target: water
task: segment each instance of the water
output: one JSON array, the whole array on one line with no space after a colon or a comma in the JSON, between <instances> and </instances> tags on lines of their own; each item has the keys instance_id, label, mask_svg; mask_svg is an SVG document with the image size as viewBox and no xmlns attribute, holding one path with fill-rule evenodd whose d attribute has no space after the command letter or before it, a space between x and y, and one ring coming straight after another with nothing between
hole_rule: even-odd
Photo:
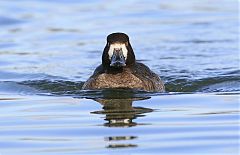
<instances>
[{"instance_id":1,"label":"water","mask_svg":"<svg viewBox=\"0 0 240 155\"><path fill-rule=\"evenodd\" d=\"M87 1L65 0L60 1L32 0L1 0L0 5L0 112L0 154L70 154L200 154L227 154L239 154L239 94L240 90L239 47L239 31L238 2L233 0L220 0L216 1L200 0L190 0L182 2L178 0L166 1L142 0L116 1L103 1L91 0ZM82 83L91 75L96 66L101 63L101 56L106 37L110 33L119 31L124 32L128 34L138 60L144 63L161 76L166 85L167 93L155 93L139 92L128 90L81 91Z\"/></svg>"}]
</instances>

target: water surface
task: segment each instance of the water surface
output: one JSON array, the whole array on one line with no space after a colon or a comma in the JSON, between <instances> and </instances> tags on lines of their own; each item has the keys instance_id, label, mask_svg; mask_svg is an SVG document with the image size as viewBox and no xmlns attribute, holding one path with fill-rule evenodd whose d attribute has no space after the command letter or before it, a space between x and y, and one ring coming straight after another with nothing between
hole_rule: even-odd
<instances>
[{"instance_id":1,"label":"water surface","mask_svg":"<svg viewBox=\"0 0 240 155\"><path fill-rule=\"evenodd\" d=\"M0 154L47 154L190 154L216 154L220 155L239 154L239 94L240 90L239 49L239 32L238 1L232 0L190 0L182 2L178 0L166 1L144 0L114 1L84 0L80 1L74 0L34 0L8 1L2 0L0 4L0 111ZM110 32L126 32L130 37L137 59L147 65L164 80L167 93L154 93L125 90L82 91L81 88L84 82L101 62L101 54L106 42L106 37Z\"/></svg>"}]
</instances>

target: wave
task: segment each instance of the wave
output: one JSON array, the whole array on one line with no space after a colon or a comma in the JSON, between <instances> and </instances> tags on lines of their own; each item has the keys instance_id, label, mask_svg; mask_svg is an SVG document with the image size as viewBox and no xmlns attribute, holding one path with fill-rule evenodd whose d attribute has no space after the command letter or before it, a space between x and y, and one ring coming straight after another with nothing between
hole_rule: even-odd
<instances>
[{"instance_id":1,"label":"wave","mask_svg":"<svg viewBox=\"0 0 240 155\"><path fill-rule=\"evenodd\" d=\"M104 90L98 91L91 91L81 90L81 89L85 81L77 81L71 80L64 78L51 76L43 74L20 75L16 74L5 73L6 76L11 79L6 80L7 78L2 76L0 79L0 92L7 92L21 94L39 94L71 96L85 98L97 97L102 98L100 97L106 96L110 98L114 96L116 97L120 93L124 98L139 97L143 97L155 95L159 95L159 93L152 93L140 91L126 90L118 90L116 91L112 90L108 91ZM211 77L199 79L191 79L188 77L181 77L183 78L175 77L163 77L165 83L166 91L176 93L197 93L226 92L236 92L240 91L240 71L232 71L232 72L219 75L216 77ZM111 91L113 93L108 93Z\"/></svg>"},{"instance_id":2,"label":"wave","mask_svg":"<svg viewBox=\"0 0 240 155\"><path fill-rule=\"evenodd\" d=\"M186 79L178 79L172 80L166 83L165 82L166 89L167 91L172 92L225 92L240 91L240 76L223 76L221 77L214 77L199 79L194 80Z\"/></svg>"}]
</instances>

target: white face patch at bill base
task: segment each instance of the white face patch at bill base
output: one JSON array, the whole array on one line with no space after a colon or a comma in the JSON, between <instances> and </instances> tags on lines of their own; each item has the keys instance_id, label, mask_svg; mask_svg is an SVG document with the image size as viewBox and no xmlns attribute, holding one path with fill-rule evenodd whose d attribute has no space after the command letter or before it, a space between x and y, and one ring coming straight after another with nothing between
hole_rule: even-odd
<instances>
[{"instance_id":1,"label":"white face patch at bill base","mask_svg":"<svg viewBox=\"0 0 240 155\"><path fill-rule=\"evenodd\" d=\"M122 49L123 54L125 58L125 61L127 59L127 55L128 51L125 44L123 43L116 43L114 44L110 44L110 47L108 53L110 61L111 60L113 53L114 49Z\"/></svg>"}]
</instances>

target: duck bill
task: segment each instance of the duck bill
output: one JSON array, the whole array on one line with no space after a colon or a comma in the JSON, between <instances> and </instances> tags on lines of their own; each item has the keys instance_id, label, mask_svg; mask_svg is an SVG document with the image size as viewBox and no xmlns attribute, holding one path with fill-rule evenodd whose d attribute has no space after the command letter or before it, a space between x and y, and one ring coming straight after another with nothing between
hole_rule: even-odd
<instances>
[{"instance_id":1,"label":"duck bill","mask_svg":"<svg viewBox=\"0 0 240 155\"><path fill-rule=\"evenodd\" d=\"M111 58L111 62L110 66L113 67L119 68L122 67L126 66L126 63L125 58L122 51L120 50L114 50L113 54Z\"/></svg>"}]
</instances>

